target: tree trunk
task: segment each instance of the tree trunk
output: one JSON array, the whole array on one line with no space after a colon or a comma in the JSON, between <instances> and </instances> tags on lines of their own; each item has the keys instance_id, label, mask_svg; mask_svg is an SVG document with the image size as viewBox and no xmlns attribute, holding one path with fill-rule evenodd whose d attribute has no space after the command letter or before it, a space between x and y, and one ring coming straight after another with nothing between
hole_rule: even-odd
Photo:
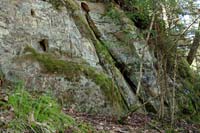
<instances>
[{"instance_id":1,"label":"tree trunk","mask_svg":"<svg viewBox=\"0 0 200 133\"><path fill-rule=\"evenodd\" d=\"M197 50L200 44L200 21L199 24L198 31L195 32L195 36L192 44L188 55L187 58L188 63L191 65L194 59L197 52Z\"/></svg>"}]
</instances>

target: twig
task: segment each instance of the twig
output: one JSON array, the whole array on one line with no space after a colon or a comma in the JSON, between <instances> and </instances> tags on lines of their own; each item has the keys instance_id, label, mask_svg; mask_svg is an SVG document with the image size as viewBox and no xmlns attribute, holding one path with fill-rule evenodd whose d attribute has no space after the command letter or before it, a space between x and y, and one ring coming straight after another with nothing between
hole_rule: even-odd
<instances>
[{"instance_id":1,"label":"twig","mask_svg":"<svg viewBox=\"0 0 200 133\"><path fill-rule=\"evenodd\" d=\"M153 100L160 96L161 95L157 95L157 96L149 98L148 100L141 105L134 107L126 114L119 119L119 122L122 123L123 123L123 122L128 116L133 115L131 114L144 106Z\"/></svg>"},{"instance_id":2,"label":"twig","mask_svg":"<svg viewBox=\"0 0 200 133\"><path fill-rule=\"evenodd\" d=\"M167 50L170 51L173 47L174 46L175 46L177 42L178 42L182 35L184 35L188 30L200 17L200 16L198 16L185 30L180 34L178 36L176 40L174 40L174 44ZM165 53L165 55L166 55L166 54Z\"/></svg>"},{"instance_id":3,"label":"twig","mask_svg":"<svg viewBox=\"0 0 200 133\"><path fill-rule=\"evenodd\" d=\"M177 54L175 55L174 66L174 74L173 78L174 80L174 84L172 92L172 105L171 109L172 107L171 118L171 127L173 127L174 123L175 108L175 91L176 87L175 86L176 80L176 76L177 62Z\"/></svg>"},{"instance_id":4,"label":"twig","mask_svg":"<svg viewBox=\"0 0 200 133\"><path fill-rule=\"evenodd\" d=\"M142 51L142 60L140 64L140 69L139 73L140 73L138 85L137 86L136 95L138 95L140 90L141 83L143 72L142 73L143 65L143 60L146 46L148 45L146 44L143 48ZM152 32L150 32L152 29L155 18L155 12L152 17L152 18L149 30L146 40L146 43L148 43L149 37L150 39L150 33Z\"/></svg>"},{"instance_id":5,"label":"twig","mask_svg":"<svg viewBox=\"0 0 200 133\"><path fill-rule=\"evenodd\" d=\"M162 133L162 130L157 127L154 125L150 123L147 123L148 125L155 129L159 132Z\"/></svg>"},{"instance_id":6,"label":"twig","mask_svg":"<svg viewBox=\"0 0 200 133\"><path fill-rule=\"evenodd\" d=\"M152 17L152 18L149 30L146 40L147 43L150 37L150 33L152 32L150 32L152 29L154 23L155 17L155 12Z\"/></svg>"},{"instance_id":7,"label":"twig","mask_svg":"<svg viewBox=\"0 0 200 133\"><path fill-rule=\"evenodd\" d=\"M143 55L144 51L144 49L143 47L142 54L142 59L140 65L140 69L139 73L140 73L139 77L139 81L137 85L136 95L138 96L139 94L141 83L143 72L142 71L143 67L143 63L144 53Z\"/></svg>"},{"instance_id":8,"label":"twig","mask_svg":"<svg viewBox=\"0 0 200 133\"><path fill-rule=\"evenodd\" d=\"M175 44L181 37L181 36L185 34L189 29L200 17L199 15L186 29L181 33L175 41Z\"/></svg>"}]
</instances>

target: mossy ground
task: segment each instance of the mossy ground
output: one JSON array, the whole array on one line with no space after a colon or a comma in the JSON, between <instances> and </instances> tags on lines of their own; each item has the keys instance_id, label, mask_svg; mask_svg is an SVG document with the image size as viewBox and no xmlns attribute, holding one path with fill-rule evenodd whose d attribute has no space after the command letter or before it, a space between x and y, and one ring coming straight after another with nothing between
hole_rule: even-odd
<instances>
[{"instance_id":1,"label":"mossy ground","mask_svg":"<svg viewBox=\"0 0 200 133\"><path fill-rule=\"evenodd\" d=\"M65 132L69 131L73 132L82 133L95 132L95 130L89 124L77 121L72 117L63 113L61 110L61 106L57 103L56 99L51 96L53 95L45 93L41 95L33 95L26 91L24 87L23 86L19 84L15 89L14 91L10 93L9 97L8 102L3 104L3 106L5 106L13 108L13 110L15 117L9 122L7 127L6 128L11 131L20 132L42 132L40 133L47 132Z\"/></svg>"}]
</instances>

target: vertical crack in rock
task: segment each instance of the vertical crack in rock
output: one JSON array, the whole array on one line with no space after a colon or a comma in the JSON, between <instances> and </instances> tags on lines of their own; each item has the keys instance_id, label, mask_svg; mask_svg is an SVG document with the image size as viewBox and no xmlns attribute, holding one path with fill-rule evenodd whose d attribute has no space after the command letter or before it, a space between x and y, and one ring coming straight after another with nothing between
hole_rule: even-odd
<instances>
[{"instance_id":1,"label":"vertical crack in rock","mask_svg":"<svg viewBox=\"0 0 200 133\"><path fill-rule=\"evenodd\" d=\"M124 74L124 71L123 73L124 65L118 62L113 56L110 52L111 51L107 50L109 55L110 55L113 61L115 62L113 64L115 68L119 70L123 77L130 87L133 93L134 92L135 94L136 90L136 86L127 75L127 71L126 70ZM86 19L89 25L96 37L101 43L102 45L104 44L100 38L101 36L101 34L93 21L90 17L90 16L87 11L86 18ZM108 68L111 72L112 76L114 79L120 91L120 94L122 98L128 109L130 109L130 107L125 98L123 95L122 91L121 93L121 88L118 83L118 79L117 81L116 76L119 76L114 73L116 72L113 72L112 68ZM102 63L103 67L104 66L106 65ZM104 45L103 47L105 47Z\"/></svg>"}]
</instances>

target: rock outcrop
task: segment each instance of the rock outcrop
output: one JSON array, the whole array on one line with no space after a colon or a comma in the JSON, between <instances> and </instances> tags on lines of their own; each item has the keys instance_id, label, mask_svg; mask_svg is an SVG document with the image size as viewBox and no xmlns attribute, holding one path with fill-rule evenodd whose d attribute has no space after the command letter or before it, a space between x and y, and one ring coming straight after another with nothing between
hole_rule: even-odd
<instances>
[{"instance_id":1,"label":"rock outcrop","mask_svg":"<svg viewBox=\"0 0 200 133\"><path fill-rule=\"evenodd\" d=\"M118 6L114 5L111 9L106 2L84 2L73 0L1 0L0 3L0 88L3 89L21 82L31 91L44 92L48 91L52 92L65 107L75 110L90 113L100 113L110 115L121 115L151 98L154 98L160 95L160 86L158 72L156 68L157 59L154 57L153 50L151 50L142 36L139 30L135 27L133 23ZM146 106L147 111L156 113L159 109L160 105L160 98L151 100ZM175 85L168 75L167 83L180 89L181 82ZM140 89L140 96L136 96L139 80L141 84ZM169 107L170 92L165 98L165 102ZM169 93L171 88L169 87Z\"/></svg>"},{"instance_id":2,"label":"rock outcrop","mask_svg":"<svg viewBox=\"0 0 200 133\"><path fill-rule=\"evenodd\" d=\"M51 3L39 0L22 0L18 1L8 0L1 0L0 5L0 68L5 81L4 88L9 84L18 83L19 81L23 81L26 87L41 92L51 90L66 107L75 109L79 111L83 111L93 113L105 113L110 112L110 114L122 113L128 110L132 106L139 103L137 99L117 67L113 64L109 64L106 61L108 57L103 57L105 52L103 49L96 50L96 45L103 48L102 43L95 36L87 23L87 22L84 12L81 11L81 7L74 1L69 1L70 4L62 6L58 11ZM95 51L102 52L102 56L98 53Z\"/></svg>"}]
</instances>

